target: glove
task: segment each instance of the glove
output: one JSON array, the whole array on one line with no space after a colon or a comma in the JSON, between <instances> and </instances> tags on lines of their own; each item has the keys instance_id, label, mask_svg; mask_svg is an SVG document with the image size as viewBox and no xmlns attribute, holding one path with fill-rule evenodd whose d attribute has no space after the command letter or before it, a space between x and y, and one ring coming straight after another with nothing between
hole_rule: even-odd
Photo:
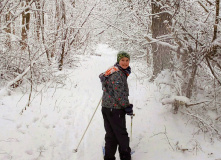
<instances>
[{"instance_id":1,"label":"glove","mask_svg":"<svg viewBox=\"0 0 221 160\"><path fill-rule=\"evenodd\" d=\"M130 104L129 106L124 109L127 115L133 115L133 104Z\"/></svg>"}]
</instances>

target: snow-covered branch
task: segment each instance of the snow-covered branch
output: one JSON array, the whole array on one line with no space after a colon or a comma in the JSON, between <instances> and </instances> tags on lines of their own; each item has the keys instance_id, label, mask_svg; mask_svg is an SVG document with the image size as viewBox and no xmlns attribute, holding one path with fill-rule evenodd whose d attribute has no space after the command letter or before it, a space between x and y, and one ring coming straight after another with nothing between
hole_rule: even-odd
<instances>
[{"instance_id":1,"label":"snow-covered branch","mask_svg":"<svg viewBox=\"0 0 221 160\"><path fill-rule=\"evenodd\" d=\"M179 101L179 103L183 105L187 105L190 104L190 99L184 96L173 96L170 98L165 98L161 101L163 105L170 104L176 103L175 102L175 101Z\"/></svg>"},{"instance_id":2,"label":"snow-covered branch","mask_svg":"<svg viewBox=\"0 0 221 160\"><path fill-rule=\"evenodd\" d=\"M177 52L184 53L184 50L179 47L180 46L175 46L170 44L166 42L163 42L159 40L153 38L147 35L144 37L148 42L150 44L155 43L168 47L173 51Z\"/></svg>"},{"instance_id":3,"label":"snow-covered branch","mask_svg":"<svg viewBox=\"0 0 221 160\"><path fill-rule=\"evenodd\" d=\"M209 13L209 9L207 9L205 5L200 1L197 1L204 10L208 13Z\"/></svg>"},{"instance_id":4,"label":"snow-covered branch","mask_svg":"<svg viewBox=\"0 0 221 160\"><path fill-rule=\"evenodd\" d=\"M0 15L5 7L6 7L7 3L9 2L9 0L6 0L6 2L4 2L4 4L2 4L2 7L0 8ZM1 2L2 3L2 2Z\"/></svg>"},{"instance_id":5,"label":"snow-covered branch","mask_svg":"<svg viewBox=\"0 0 221 160\"><path fill-rule=\"evenodd\" d=\"M30 65L29 67L27 67L25 71L21 74L20 74L14 79L9 82L4 88L0 90L0 96L7 95L10 87L11 86L20 80L27 74L30 69Z\"/></svg>"},{"instance_id":6,"label":"snow-covered branch","mask_svg":"<svg viewBox=\"0 0 221 160\"><path fill-rule=\"evenodd\" d=\"M220 131L211 124L208 123L207 120L205 120L198 115L192 114L193 113L182 112L181 110L181 113L191 116L195 118L200 122L206 126L207 128L208 126L208 129L212 130L213 134L215 131L216 134L221 135L221 131Z\"/></svg>"},{"instance_id":7,"label":"snow-covered branch","mask_svg":"<svg viewBox=\"0 0 221 160\"><path fill-rule=\"evenodd\" d=\"M206 61L211 72L220 85L221 85L221 81L220 80L217 76L215 72L213 70L208 58L206 56Z\"/></svg>"},{"instance_id":8,"label":"snow-covered branch","mask_svg":"<svg viewBox=\"0 0 221 160\"><path fill-rule=\"evenodd\" d=\"M2 26L1 30L8 28L6 27L8 26L16 20L14 19L16 19L26 10L30 9L31 8L31 4L35 1L32 0L29 5L25 6L27 7L22 8L22 10L15 15L9 20L11 21L7 21L7 23L6 24Z\"/></svg>"}]
</instances>

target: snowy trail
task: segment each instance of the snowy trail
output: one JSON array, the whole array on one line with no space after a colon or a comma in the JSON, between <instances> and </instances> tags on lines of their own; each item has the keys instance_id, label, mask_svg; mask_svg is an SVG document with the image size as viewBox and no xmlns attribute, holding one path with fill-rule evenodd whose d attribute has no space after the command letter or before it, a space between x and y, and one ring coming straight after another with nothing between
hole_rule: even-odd
<instances>
[{"instance_id":1,"label":"snowy trail","mask_svg":"<svg viewBox=\"0 0 221 160\"><path fill-rule=\"evenodd\" d=\"M60 140L61 144L54 149L58 150L54 153L60 155L54 156L58 160L63 159L67 160L76 159L98 159L102 158L101 146L103 142L104 132L103 125L103 121L100 110L102 109L100 105L89 128L87 132L78 149L78 153L73 153L73 149L77 149L76 148L92 116L95 110L102 95L101 86L98 76L99 74L109 67L115 62L115 57L111 54L116 54L116 51L107 48L106 53L101 53L103 54L101 57L97 56L91 56L85 59L81 64L81 68L74 70L71 74L70 79L75 82L69 82L75 84L73 89L71 89L71 97L67 95L63 95L66 99L61 106L67 106L68 103L70 103L69 109L63 113L66 120L71 119L71 121L67 122L69 125L68 129L66 126L63 131L58 127L57 133L61 132L61 138ZM72 84L67 84L65 85L69 86ZM59 93L57 98L60 97ZM105 52L105 50L102 51Z\"/></svg>"},{"instance_id":2,"label":"snowy trail","mask_svg":"<svg viewBox=\"0 0 221 160\"><path fill-rule=\"evenodd\" d=\"M131 145L132 149L136 151L133 155L133 160L144 160L148 159L155 160L161 160L159 159L169 160L173 159L178 160L186 159L191 160L199 160L213 158L208 156L208 155L210 151L206 151L204 145L202 148L207 154L200 151L196 154L194 151L185 153L176 150L175 144L178 142L183 147L191 150L197 140L202 140L202 139L193 138L191 134L186 134L192 132L193 128L185 125L178 115L173 115L169 108L163 107L159 100L161 96L156 86L146 80L139 79L138 73L136 73L137 69L132 62L131 66L135 71L129 76L128 81L130 92L130 97L129 95L130 102L134 104L134 111L136 115L133 120L133 135ZM101 94L101 87L97 76L115 62L116 54L110 50L102 48L101 57L91 57L88 67L84 71L91 75L89 88L85 104L87 109L89 106L91 111L85 110L77 111L80 112L85 111L88 117L83 126L87 125L98 102ZM82 144L79 148L79 152L76 156L75 159L94 160L102 159L101 147L103 143L104 135L103 120L99 108L88 131ZM129 116L127 116L127 123L128 133L130 134L131 125L130 127L131 120ZM82 86L88 84L88 80L86 83L82 82ZM116 160L120 160L117 153ZM93 103L87 102L91 99ZM80 121L77 117L76 121ZM79 135L75 138L79 139Z\"/></svg>"},{"instance_id":3,"label":"snowy trail","mask_svg":"<svg viewBox=\"0 0 221 160\"><path fill-rule=\"evenodd\" d=\"M102 94L100 81L98 75L116 62L116 51L109 48L105 45L101 45L96 52L102 56L93 56L87 57L83 56L80 62L80 66L73 70L68 70L69 75L63 85L59 86L50 86L45 93L36 97L29 108L20 117L19 113L27 102L28 96L17 93L11 96L0 99L0 160L102 160L102 145L104 141L104 134L103 119L101 113L101 105L98 109L85 136L78 149L78 153L72 153L77 146L97 106ZM131 61L132 73L128 79L130 94L129 98L130 102L134 104L134 111L136 115L133 119L133 133L131 147L135 152L132 156L134 160L217 160L221 157L219 152L220 144L218 143L212 145L201 136L194 136L190 133L195 129L189 125L186 125L179 114L175 115L171 113L170 108L163 107L160 101L161 94L158 90L157 87L146 79L140 78L143 73L139 72L136 62ZM131 123L131 119L127 115L127 129L130 136ZM176 146L177 142L179 147L191 149L190 151L182 152L177 150ZM196 150L191 151L198 141L204 143ZM116 159L119 160L118 153Z\"/></svg>"}]
</instances>

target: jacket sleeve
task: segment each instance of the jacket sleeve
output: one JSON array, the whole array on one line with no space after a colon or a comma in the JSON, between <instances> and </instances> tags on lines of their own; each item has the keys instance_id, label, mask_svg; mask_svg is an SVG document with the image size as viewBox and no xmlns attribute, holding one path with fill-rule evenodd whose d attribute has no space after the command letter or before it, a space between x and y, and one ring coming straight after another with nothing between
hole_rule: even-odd
<instances>
[{"instance_id":1,"label":"jacket sleeve","mask_svg":"<svg viewBox=\"0 0 221 160\"><path fill-rule=\"evenodd\" d=\"M124 108L127 108L125 107L129 106L129 98L128 100L129 92L127 82L127 81L123 79L125 77L121 77L125 75L123 75L119 72L118 72L114 74L113 74L111 78L111 82L109 83L112 83L113 89L113 93L115 100L116 103L120 106Z\"/></svg>"}]
</instances>

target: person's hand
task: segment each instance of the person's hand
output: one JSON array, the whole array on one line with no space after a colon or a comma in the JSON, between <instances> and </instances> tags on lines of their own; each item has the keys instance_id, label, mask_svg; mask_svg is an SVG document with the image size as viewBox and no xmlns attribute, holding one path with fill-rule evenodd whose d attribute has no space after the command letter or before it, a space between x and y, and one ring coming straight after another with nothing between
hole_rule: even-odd
<instances>
[{"instance_id":1,"label":"person's hand","mask_svg":"<svg viewBox=\"0 0 221 160\"><path fill-rule=\"evenodd\" d=\"M129 106L124 109L127 115L133 115L133 104L130 104Z\"/></svg>"}]
</instances>

